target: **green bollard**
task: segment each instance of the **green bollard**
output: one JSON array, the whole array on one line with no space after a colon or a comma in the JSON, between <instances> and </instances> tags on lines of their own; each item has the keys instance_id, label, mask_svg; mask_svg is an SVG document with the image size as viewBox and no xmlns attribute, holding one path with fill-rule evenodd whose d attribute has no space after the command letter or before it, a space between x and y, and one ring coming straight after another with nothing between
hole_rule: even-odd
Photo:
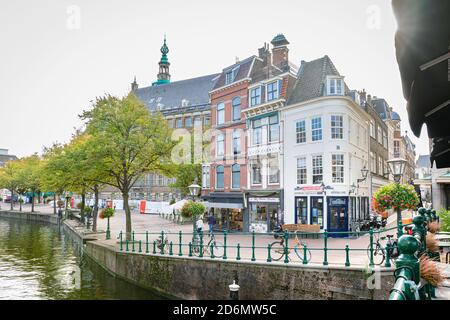
<instances>
[{"instance_id":1,"label":"green bollard","mask_svg":"<svg viewBox=\"0 0 450 320\"><path fill-rule=\"evenodd\" d=\"M237 247L237 253L236 260L239 260L237 261L241 260L240 253L240 245L238 242Z\"/></svg>"},{"instance_id":2,"label":"green bollard","mask_svg":"<svg viewBox=\"0 0 450 320\"><path fill-rule=\"evenodd\" d=\"M285 231L284 234L285 243L284 248L284 257L285 255L284 263L288 263L289 261L289 254L288 239L289 235L287 231Z\"/></svg>"},{"instance_id":3,"label":"green bollard","mask_svg":"<svg viewBox=\"0 0 450 320\"><path fill-rule=\"evenodd\" d=\"M170 241L169 248L169 255L172 256L173 254L173 249L172 245L173 247L172 241Z\"/></svg>"},{"instance_id":4,"label":"green bollard","mask_svg":"<svg viewBox=\"0 0 450 320\"><path fill-rule=\"evenodd\" d=\"M253 231L252 234L252 256L251 261L255 261L256 260L255 255L255 231Z\"/></svg>"},{"instance_id":5,"label":"green bollard","mask_svg":"<svg viewBox=\"0 0 450 320\"><path fill-rule=\"evenodd\" d=\"M348 243L345 248L346 255L346 259L345 266L348 267L350 266L349 253L349 248Z\"/></svg>"},{"instance_id":6,"label":"green bollard","mask_svg":"<svg viewBox=\"0 0 450 320\"><path fill-rule=\"evenodd\" d=\"M148 235L148 231L146 231L146 254L150 253L149 252L149 246Z\"/></svg>"},{"instance_id":7,"label":"green bollard","mask_svg":"<svg viewBox=\"0 0 450 320\"><path fill-rule=\"evenodd\" d=\"M303 263L304 265L308 264L307 253L307 247L308 246L304 245L303 250L303 255L304 253L303 259Z\"/></svg>"},{"instance_id":8,"label":"green bollard","mask_svg":"<svg viewBox=\"0 0 450 320\"><path fill-rule=\"evenodd\" d=\"M199 257L202 258L203 256L203 232L200 232L200 248Z\"/></svg>"},{"instance_id":9,"label":"green bollard","mask_svg":"<svg viewBox=\"0 0 450 320\"><path fill-rule=\"evenodd\" d=\"M160 254L163 255L164 255L164 231L161 231L161 243Z\"/></svg>"},{"instance_id":10,"label":"green bollard","mask_svg":"<svg viewBox=\"0 0 450 320\"><path fill-rule=\"evenodd\" d=\"M323 265L328 265L327 254L328 249L327 247L328 233L326 229L324 232L324 256Z\"/></svg>"},{"instance_id":11,"label":"green bollard","mask_svg":"<svg viewBox=\"0 0 450 320\"><path fill-rule=\"evenodd\" d=\"M178 255L181 256L182 256L182 231L179 231L179 251Z\"/></svg>"},{"instance_id":12,"label":"green bollard","mask_svg":"<svg viewBox=\"0 0 450 320\"><path fill-rule=\"evenodd\" d=\"M391 247L390 243L387 243L386 246L385 251L386 249L386 254L385 254L386 256L385 267L391 267L390 258L390 253Z\"/></svg>"},{"instance_id":13,"label":"green bollard","mask_svg":"<svg viewBox=\"0 0 450 320\"><path fill-rule=\"evenodd\" d=\"M153 254L156 254L156 241L153 241Z\"/></svg>"},{"instance_id":14,"label":"green bollard","mask_svg":"<svg viewBox=\"0 0 450 320\"><path fill-rule=\"evenodd\" d=\"M188 256L191 257L192 257L192 244L193 243L189 242L189 252Z\"/></svg>"},{"instance_id":15,"label":"green bollard","mask_svg":"<svg viewBox=\"0 0 450 320\"><path fill-rule=\"evenodd\" d=\"M121 230L119 234L120 244L120 251L123 251L123 243L122 236L122 232Z\"/></svg>"},{"instance_id":16,"label":"green bollard","mask_svg":"<svg viewBox=\"0 0 450 320\"><path fill-rule=\"evenodd\" d=\"M223 259L226 260L227 258L226 250L227 248L227 230L225 230L224 233L224 250Z\"/></svg>"},{"instance_id":17,"label":"green bollard","mask_svg":"<svg viewBox=\"0 0 450 320\"><path fill-rule=\"evenodd\" d=\"M267 262L270 262L268 263L272 262L271 253L271 247L269 243L267 246L268 255Z\"/></svg>"},{"instance_id":18,"label":"green bollard","mask_svg":"<svg viewBox=\"0 0 450 320\"><path fill-rule=\"evenodd\" d=\"M369 266L372 267L374 266L373 247L374 242L373 235L373 227L371 227L369 231L370 241L370 253L369 262Z\"/></svg>"}]
</instances>

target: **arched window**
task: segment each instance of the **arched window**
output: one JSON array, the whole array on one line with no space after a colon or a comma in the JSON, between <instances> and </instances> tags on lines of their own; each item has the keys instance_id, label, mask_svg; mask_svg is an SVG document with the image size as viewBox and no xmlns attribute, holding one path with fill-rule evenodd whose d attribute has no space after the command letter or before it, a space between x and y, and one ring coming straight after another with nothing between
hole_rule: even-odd
<instances>
[{"instance_id":1,"label":"arched window","mask_svg":"<svg viewBox=\"0 0 450 320\"><path fill-rule=\"evenodd\" d=\"M234 97L232 101L232 115L233 121L236 121L241 119L241 98L239 97Z\"/></svg>"},{"instance_id":2,"label":"arched window","mask_svg":"<svg viewBox=\"0 0 450 320\"><path fill-rule=\"evenodd\" d=\"M233 164L232 167L232 188L235 189L239 189L240 187L240 165L238 164Z\"/></svg>"},{"instance_id":3,"label":"arched window","mask_svg":"<svg viewBox=\"0 0 450 320\"><path fill-rule=\"evenodd\" d=\"M224 167L221 165L220 165L216 167L216 188L219 189L224 189Z\"/></svg>"}]
</instances>

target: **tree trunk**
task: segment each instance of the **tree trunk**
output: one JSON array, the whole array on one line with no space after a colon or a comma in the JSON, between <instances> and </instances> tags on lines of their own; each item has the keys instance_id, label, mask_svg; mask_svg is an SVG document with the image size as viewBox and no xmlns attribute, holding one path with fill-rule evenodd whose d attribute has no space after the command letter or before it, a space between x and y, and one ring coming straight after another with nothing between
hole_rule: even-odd
<instances>
[{"instance_id":1,"label":"tree trunk","mask_svg":"<svg viewBox=\"0 0 450 320\"><path fill-rule=\"evenodd\" d=\"M22 212L22 203L19 198L19 211Z\"/></svg>"},{"instance_id":2,"label":"tree trunk","mask_svg":"<svg viewBox=\"0 0 450 320\"><path fill-rule=\"evenodd\" d=\"M31 212L34 212L34 205L35 199L35 195L34 191L32 191L31 204Z\"/></svg>"},{"instance_id":3,"label":"tree trunk","mask_svg":"<svg viewBox=\"0 0 450 320\"><path fill-rule=\"evenodd\" d=\"M56 193L53 194L53 198L54 206L53 204L54 214L58 213L57 212L56 207Z\"/></svg>"},{"instance_id":4,"label":"tree trunk","mask_svg":"<svg viewBox=\"0 0 450 320\"><path fill-rule=\"evenodd\" d=\"M123 203L126 217L126 240L131 240L132 225L131 222L131 212L129 206L129 196L128 191L122 194L123 199Z\"/></svg>"},{"instance_id":5,"label":"tree trunk","mask_svg":"<svg viewBox=\"0 0 450 320\"><path fill-rule=\"evenodd\" d=\"M85 206L86 196L85 192L82 192L81 197L81 205L80 212L81 222L83 223L85 222L84 211Z\"/></svg>"},{"instance_id":6,"label":"tree trunk","mask_svg":"<svg viewBox=\"0 0 450 320\"><path fill-rule=\"evenodd\" d=\"M41 203L41 195L39 190L38 193L38 204ZM34 192L33 194L33 201L34 199Z\"/></svg>"},{"instance_id":7,"label":"tree trunk","mask_svg":"<svg viewBox=\"0 0 450 320\"><path fill-rule=\"evenodd\" d=\"M14 203L13 205L14 201L14 193L11 189L11 211L15 210L14 209Z\"/></svg>"},{"instance_id":8,"label":"tree trunk","mask_svg":"<svg viewBox=\"0 0 450 320\"><path fill-rule=\"evenodd\" d=\"M93 232L96 232L97 230L97 222L98 210L99 196L99 192L98 187L94 187L94 201L93 218Z\"/></svg>"}]
</instances>

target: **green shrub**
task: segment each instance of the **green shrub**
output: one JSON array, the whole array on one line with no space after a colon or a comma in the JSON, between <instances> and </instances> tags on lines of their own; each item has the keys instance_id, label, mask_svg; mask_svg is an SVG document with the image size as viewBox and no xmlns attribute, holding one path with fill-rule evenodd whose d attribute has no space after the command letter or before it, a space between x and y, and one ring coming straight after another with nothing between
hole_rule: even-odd
<instances>
[{"instance_id":1,"label":"green shrub","mask_svg":"<svg viewBox=\"0 0 450 320\"><path fill-rule=\"evenodd\" d=\"M204 205L202 203L198 202L194 202L190 200L184 204L181 210L181 214L183 218L192 218L190 217L196 218L204 213L206 209Z\"/></svg>"},{"instance_id":2,"label":"green shrub","mask_svg":"<svg viewBox=\"0 0 450 320\"><path fill-rule=\"evenodd\" d=\"M90 215L92 213L93 209L89 206L85 206L84 211L84 212L86 215Z\"/></svg>"},{"instance_id":3,"label":"green shrub","mask_svg":"<svg viewBox=\"0 0 450 320\"><path fill-rule=\"evenodd\" d=\"M175 199L171 199L169 203L169 205L175 204L176 202L176 200Z\"/></svg>"},{"instance_id":4,"label":"green shrub","mask_svg":"<svg viewBox=\"0 0 450 320\"><path fill-rule=\"evenodd\" d=\"M450 232L450 210L446 210L445 208L441 208L437 213L439 217L441 231Z\"/></svg>"}]
</instances>

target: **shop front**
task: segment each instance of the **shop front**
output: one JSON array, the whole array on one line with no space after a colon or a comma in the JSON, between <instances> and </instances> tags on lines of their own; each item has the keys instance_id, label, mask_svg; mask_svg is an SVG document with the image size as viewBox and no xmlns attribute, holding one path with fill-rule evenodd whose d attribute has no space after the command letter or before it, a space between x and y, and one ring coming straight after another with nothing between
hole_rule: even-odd
<instances>
[{"instance_id":1,"label":"shop front","mask_svg":"<svg viewBox=\"0 0 450 320\"><path fill-rule=\"evenodd\" d=\"M214 230L221 231L227 230L228 231L244 231L244 202L242 193L220 193L212 193L207 197L208 205L207 203L208 214L213 214L215 218Z\"/></svg>"},{"instance_id":2,"label":"shop front","mask_svg":"<svg viewBox=\"0 0 450 320\"><path fill-rule=\"evenodd\" d=\"M281 191L274 192L265 193L257 192L248 192L248 231L252 232L263 233L270 232L283 223L283 211Z\"/></svg>"}]
</instances>

